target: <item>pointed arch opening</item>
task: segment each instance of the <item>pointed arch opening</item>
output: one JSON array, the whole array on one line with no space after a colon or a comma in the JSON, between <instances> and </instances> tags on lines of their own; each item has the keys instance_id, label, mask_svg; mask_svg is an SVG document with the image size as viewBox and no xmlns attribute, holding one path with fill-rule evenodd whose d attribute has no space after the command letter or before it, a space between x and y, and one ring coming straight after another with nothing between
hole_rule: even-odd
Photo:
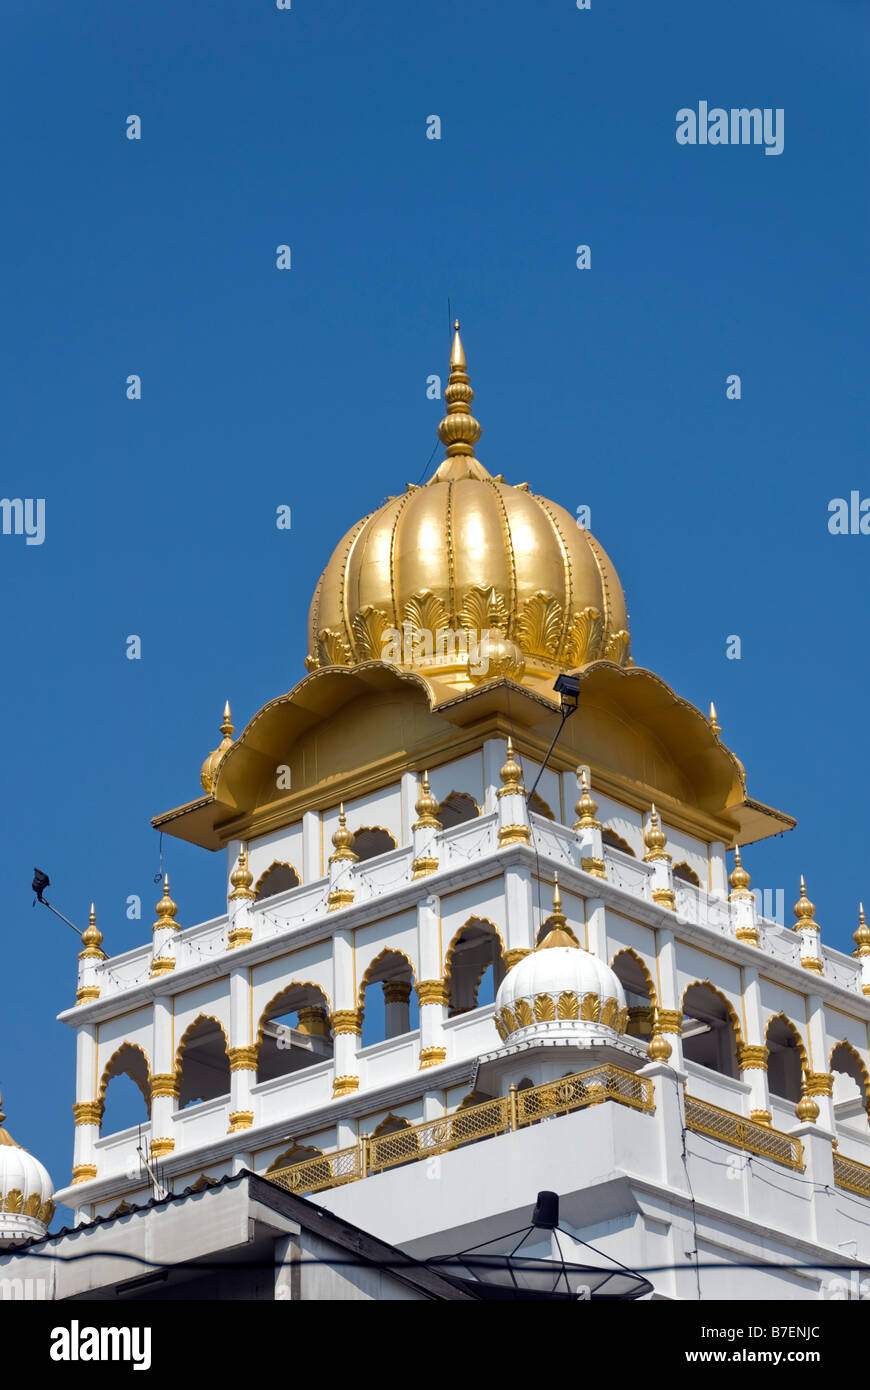
<instances>
[{"instance_id":1,"label":"pointed arch opening","mask_svg":"<svg viewBox=\"0 0 870 1390\"><path fill-rule=\"evenodd\" d=\"M795 1025L783 1013L769 1019L765 1032L765 1043L769 1050L768 1069L768 1084L771 1095L795 1104L802 1098L802 1078L807 1066L807 1059L803 1042Z\"/></svg>"},{"instance_id":2,"label":"pointed arch opening","mask_svg":"<svg viewBox=\"0 0 870 1390\"><path fill-rule=\"evenodd\" d=\"M284 1168L309 1160L322 1157L322 1150L314 1146L299 1143L295 1141L292 1145L275 1159L266 1170L266 1176Z\"/></svg>"},{"instance_id":3,"label":"pointed arch opening","mask_svg":"<svg viewBox=\"0 0 870 1390\"><path fill-rule=\"evenodd\" d=\"M674 879L687 883L695 887L700 888L701 884L699 877L691 867L684 860L673 865L673 875Z\"/></svg>"},{"instance_id":4,"label":"pointed arch opening","mask_svg":"<svg viewBox=\"0 0 870 1390\"><path fill-rule=\"evenodd\" d=\"M546 818L551 821L555 821L555 815L550 807L537 792L533 792L527 799L528 810Z\"/></svg>"},{"instance_id":5,"label":"pointed arch opening","mask_svg":"<svg viewBox=\"0 0 870 1390\"><path fill-rule=\"evenodd\" d=\"M837 1116L845 1118L863 1111L870 1115L870 1075L858 1050L847 1041L841 1041L834 1046L830 1054L829 1069L833 1076L833 1100Z\"/></svg>"},{"instance_id":6,"label":"pointed arch opening","mask_svg":"<svg viewBox=\"0 0 870 1390\"><path fill-rule=\"evenodd\" d=\"M182 1109L197 1103L230 1096L230 1069L226 1034L220 1022L211 1016L201 1015L184 1031L176 1055L176 1071L179 1082L178 1108Z\"/></svg>"},{"instance_id":7,"label":"pointed arch opening","mask_svg":"<svg viewBox=\"0 0 870 1390\"><path fill-rule=\"evenodd\" d=\"M611 967L623 986L628 1010L627 1034L647 1041L652 1037L655 1010L657 1002L656 993L650 972L640 956L630 948L625 948L617 953L611 962Z\"/></svg>"},{"instance_id":8,"label":"pointed arch opening","mask_svg":"<svg viewBox=\"0 0 870 1390\"><path fill-rule=\"evenodd\" d=\"M255 885L256 901L261 901L299 886L301 881L299 874L293 865L285 861L274 861L260 877Z\"/></svg>"},{"instance_id":9,"label":"pointed arch opening","mask_svg":"<svg viewBox=\"0 0 870 1390\"><path fill-rule=\"evenodd\" d=\"M397 844L396 840L391 833L382 827L372 827L362 826L354 832L353 850L359 861L364 861L387 853L396 848Z\"/></svg>"},{"instance_id":10,"label":"pointed arch opening","mask_svg":"<svg viewBox=\"0 0 870 1390\"><path fill-rule=\"evenodd\" d=\"M333 1058L333 1044L328 997L319 986L310 982L292 981L268 1002L259 1020L257 1036L257 1081L261 1082L292 1074Z\"/></svg>"},{"instance_id":11,"label":"pointed arch opening","mask_svg":"<svg viewBox=\"0 0 870 1390\"><path fill-rule=\"evenodd\" d=\"M496 993L505 973L502 938L495 925L487 919L471 917L457 932L449 945L445 962L445 978L448 988L450 1017L494 1002Z\"/></svg>"},{"instance_id":12,"label":"pointed arch opening","mask_svg":"<svg viewBox=\"0 0 870 1390\"><path fill-rule=\"evenodd\" d=\"M480 814L480 808L477 802L467 793L451 791L447 797L438 805L437 818L444 829L449 829L457 825L477 818Z\"/></svg>"},{"instance_id":13,"label":"pointed arch opening","mask_svg":"<svg viewBox=\"0 0 870 1390\"><path fill-rule=\"evenodd\" d=\"M415 976L411 962L401 951L386 947L369 964L361 981L359 993L359 1006L363 1013L361 1046L366 1047L378 1042L398 1037L419 1027L419 1004L414 990ZM381 986L374 989L369 986Z\"/></svg>"},{"instance_id":14,"label":"pointed arch opening","mask_svg":"<svg viewBox=\"0 0 870 1390\"><path fill-rule=\"evenodd\" d=\"M684 1056L687 1060L734 1079L739 1077L737 1050L742 1040L739 1022L733 1006L724 994L707 981L693 983L684 991L682 1003L683 1013L682 1035Z\"/></svg>"},{"instance_id":15,"label":"pointed arch opening","mask_svg":"<svg viewBox=\"0 0 870 1390\"><path fill-rule=\"evenodd\" d=\"M632 857L636 857L635 852L627 841L614 830L610 827L604 827L602 831L602 844L617 850Z\"/></svg>"},{"instance_id":16,"label":"pointed arch opening","mask_svg":"<svg viewBox=\"0 0 870 1390\"><path fill-rule=\"evenodd\" d=\"M101 1133L111 1134L149 1121L151 1108L151 1079L149 1061L144 1051L139 1045L125 1042L112 1054L103 1072L98 1093L103 1105Z\"/></svg>"},{"instance_id":17,"label":"pointed arch opening","mask_svg":"<svg viewBox=\"0 0 870 1390\"><path fill-rule=\"evenodd\" d=\"M405 1118L389 1113L377 1126L370 1137L369 1150L369 1165L372 1172L384 1167L398 1167L410 1162L415 1162L419 1157L419 1138L410 1121Z\"/></svg>"}]
</instances>

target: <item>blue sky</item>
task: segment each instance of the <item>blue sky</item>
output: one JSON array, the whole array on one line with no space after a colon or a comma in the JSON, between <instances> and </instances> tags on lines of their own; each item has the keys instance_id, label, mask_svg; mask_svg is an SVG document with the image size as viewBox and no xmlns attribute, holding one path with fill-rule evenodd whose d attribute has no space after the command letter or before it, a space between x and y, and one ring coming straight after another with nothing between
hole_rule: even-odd
<instances>
[{"instance_id":1,"label":"blue sky","mask_svg":"<svg viewBox=\"0 0 870 1390\"><path fill-rule=\"evenodd\" d=\"M304 673L306 608L321 568L348 525L424 471L442 406L425 398L426 377L447 365L447 298L462 319L486 466L574 508L586 503L628 595L635 656L703 708L715 699L726 739L747 767L751 794L799 817L796 831L746 853L755 885L784 888L789 908L803 871L827 942L850 949L858 897L870 898L866 838L868 537L828 534L829 499L866 493L868 18L861 0L743 0L714 10L690 0L519 3L299 0L285 13L266 0L78 4L8 0L3 16L3 323L0 372L3 495L46 498L45 544L0 535L3 630L5 985L0 1027L0 1081L11 1130L65 1183L71 1166L74 1036L53 1019L75 997L76 941L30 900L32 865L50 871L56 903L81 922L93 896L111 953L147 937L156 900L157 839L149 817L199 793L199 764L215 743L226 697L239 725ZM785 149L677 146L675 113L699 103L785 109ZM221 864L207 852L168 840L165 855L183 924L221 911ZM125 920L128 894L142 895L143 922ZM726 402L725 377L740 373L744 398ZM142 375L142 401L124 398L128 374ZM292 271L275 269L275 247L292 246ZM592 269L575 269L577 244L592 246ZM277 505L292 507L292 530L275 529ZM441 116L442 140L426 140L426 116ZM125 119L141 116L142 141L125 139ZM141 636L142 661L126 660L125 639ZM742 637L742 660L725 659L728 635Z\"/></svg>"}]
</instances>

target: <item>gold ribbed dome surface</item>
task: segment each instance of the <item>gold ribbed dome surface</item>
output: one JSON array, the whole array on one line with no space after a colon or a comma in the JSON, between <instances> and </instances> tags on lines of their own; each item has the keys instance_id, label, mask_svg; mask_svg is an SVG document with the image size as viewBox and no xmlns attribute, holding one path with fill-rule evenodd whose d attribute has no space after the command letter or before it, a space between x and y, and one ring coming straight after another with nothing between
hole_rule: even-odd
<instances>
[{"instance_id":1,"label":"gold ribbed dome surface","mask_svg":"<svg viewBox=\"0 0 870 1390\"><path fill-rule=\"evenodd\" d=\"M408 488L352 527L334 551L315 592L309 615L309 669L386 658L462 688L499 674L535 681L603 657L624 664L628 659L629 640L624 596L616 571L603 549L565 508L488 472L472 453L481 429L469 411L473 399L457 323L446 395L447 411L438 430L448 454L426 486ZM482 641L487 658L475 675L474 654L463 656L463 641Z\"/></svg>"}]
</instances>

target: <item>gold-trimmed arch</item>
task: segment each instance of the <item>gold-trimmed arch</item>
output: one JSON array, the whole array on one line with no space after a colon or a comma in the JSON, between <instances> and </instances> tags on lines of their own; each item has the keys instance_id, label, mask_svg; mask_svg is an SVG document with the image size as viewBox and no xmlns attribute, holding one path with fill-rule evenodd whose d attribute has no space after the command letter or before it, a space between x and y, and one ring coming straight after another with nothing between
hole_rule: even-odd
<instances>
[{"instance_id":1,"label":"gold-trimmed arch","mask_svg":"<svg viewBox=\"0 0 870 1390\"><path fill-rule=\"evenodd\" d=\"M205 1022L213 1022L220 1030L224 1039L225 1051L229 1059L229 1040L227 1031L223 1023L216 1016L200 1013L192 1021L184 1031L182 1035L176 1050L175 1068L176 1076L180 1076L184 1050L186 1046L188 1037L199 1024Z\"/></svg>"},{"instance_id":2,"label":"gold-trimmed arch","mask_svg":"<svg viewBox=\"0 0 870 1390\"><path fill-rule=\"evenodd\" d=\"M370 1138L377 1138L385 1134L398 1133L405 1129L413 1128L412 1122L405 1117L390 1111L379 1123L372 1132Z\"/></svg>"},{"instance_id":3,"label":"gold-trimmed arch","mask_svg":"<svg viewBox=\"0 0 870 1390\"><path fill-rule=\"evenodd\" d=\"M104 1106L108 1083L118 1075L128 1075L140 1091L150 1114L151 1102L151 1072L149 1059L143 1047L137 1043L123 1041L111 1055L102 1072L98 1093L98 1099ZM147 1080L145 1089L134 1074L123 1069L116 1069L109 1074L112 1063L126 1051L138 1053L144 1059Z\"/></svg>"},{"instance_id":4,"label":"gold-trimmed arch","mask_svg":"<svg viewBox=\"0 0 870 1390\"><path fill-rule=\"evenodd\" d=\"M706 987L721 1000L725 1007L734 1035L735 1044L738 1049L743 1046L744 1041L738 1016L733 1005L723 991L714 985L708 978L692 980L683 990L680 1001L681 1011L685 1014L684 1002L687 991L696 986Z\"/></svg>"},{"instance_id":5,"label":"gold-trimmed arch","mask_svg":"<svg viewBox=\"0 0 870 1390\"><path fill-rule=\"evenodd\" d=\"M480 1105L493 1098L483 1092L472 1088L459 1102L454 1108L454 1113Z\"/></svg>"},{"instance_id":6,"label":"gold-trimmed arch","mask_svg":"<svg viewBox=\"0 0 870 1390\"><path fill-rule=\"evenodd\" d=\"M800 1057L802 1077L806 1076L810 1070L807 1051L799 1030L794 1022L783 1011L769 1016L764 1025L764 1037L766 1046L767 1037L771 1024L778 1020L784 1022L795 1039L796 1047Z\"/></svg>"},{"instance_id":7,"label":"gold-trimmed arch","mask_svg":"<svg viewBox=\"0 0 870 1390\"><path fill-rule=\"evenodd\" d=\"M275 859L261 874L254 885L254 892L257 900L261 900L262 886L269 876L277 869L285 868L296 877L296 883L293 887L300 886L302 882L298 869L289 861ZM289 889L281 889L280 891L289 891Z\"/></svg>"},{"instance_id":8,"label":"gold-trimmed arch","mask_svg":"<svg viewBox=\"0 0 870 1390\"><path fill-rule=\"evenodd\" d=\"M445 797L440 799L436 816L441 823L443 809L454 799L470 802L475 807L475 816L479 817L482 813L482 806L471 793L453 788ZM469 816L466 821L457 821L456 824L470 823L473 818Z\"/></svg>"},{"instance_id":9,"label":"gold-trimmed arch","mask_svg":"<svg viewBox=\"0 0 870 1390\"><path fill-rule=\"evenodd\" d=\"M828 1072L834 1072L833 1062L834 1054L841 1048L847 1051L855 1060L862 1077L861 1086L863 1090L866 1106L870 1107L870 1073L858 1050L852 1043L845 1039L841 1039L834 1043L830 1051L828 1059Z\"/></svg>"},{"instance_id":10,"label":"gold-trimmed arch","mask_svg":"<svg viewBox=\"0 0 870 1390\"><path fill-rule=\"evenodd\" d=\"M673 877L682 882L688 883L696 887L701 888L701 883L697 874L685 860L673 864Z\"/></svg>"},{"instance_id":11,"label":"gold-trimmed arch","mask_svg":"<svg viewBox=\"0 0 870 1390\"><path fill-rule=\"evenodd\" d=\"M532 792L527 799L528 809L550 820L555 822L556 818L548 803L536 792Z\"/></svg>"},{"instance_id":12,"label":"gold-trimmed arch","mask_svg":"<svg viewBox=\"0 0 870 1390\"><path fill-rule=\"evenodd\" d=\"M371 978L374 967L385 957L389 955L398 956L405 960L411 973L411 987L416 987L417 977L414 965L407 953L396 946L386 946L371 959L361 979L358 991L358 1006L360 1010L364 1010L365 1000L365 992L369 985L374 982Z\"/></svg>"},{"instance_id":13,"label":"gold-trimmed arch","mask_svg":"<svg viewBox=\"0 0 870 1390\"><path fill-rule=\"evenodd\" d=\"M269 1166L266 1171L266 1176L279 1170L307 1160L322 1157L323 1153L322 1149L311 1145L302 1144L294 1140L290 1147L277 1157Z\"/></svg>"},{"instance_id":14,"label":"gold-trimmed arch","mask_svg":"<svg viewBox=\"0 0 870 1390\"><path fill-rule=\"evenodd\" d=\"M604 845L614 848L632 857L637 858L635 852L627 841L610 826L604 826L602 832L602 841Z\"/></svg>"},{"instance_id":15,"label":"gold-trimmed arch","mask_svg":"<svg viewBox=\"0 0 870 1390\"><path fill-rule=\"evenodd\" d=\"M627 946L621 948L615 953L610 962L610 967L613 971L616 962L620 956L631 956L638 966L647 985L651 1007L655 1010L658 1006L658 998L652 976L644 960L634 948Z\"/></svg>"},{"instance_id":16,"label":"gold-trimmed arch","mask_svg":"<svg viewBox=\"0 0 870 1390\"><path fill-rule=\"evenodd\" d=\"M258 1051L262 1044L266 1025L271 1019L270 1010L282 997L294 989L312 989L321 995L328 1013L332 1013L328 994L321 985L310 981L303 981L295 979L286 984L269 999L260 1014L257 1031L255 1045Z\"/></svg>"},{"instance_id":17,"label":"gold-trimmed arch","mask_svg":"<svg viewBox=\"0 0 870 1390\"><path fill-rule=\"evenodd\" d=\"M473 925L487 926L491 928L498 940L500 953L503 960L506 954L505 942L502 932L491 919L472 914L456 931L450 941L444 959L443 977L446 985L451 977L454 953L456 944L463 932Z\"/></svg>"},{"instance_id":18,"label":"gold-trimmed arch","mask_svg":"<svg viewBox=\"0 0 870 1390\"><path fill-rule=\"evenodd\" d=\"M378 825L361 825L351 832L354 838L353 849L362 863L366 862L371 858L378 857L377 854L368 855L363 857L359 855L356 845L357 837L364 833L379 833L384 835L390 840L392 849L398 848L398 842L396 836L388 828ZM379 853L389 853L390 849L382 849Z\"/></svg>"}]
</instances>

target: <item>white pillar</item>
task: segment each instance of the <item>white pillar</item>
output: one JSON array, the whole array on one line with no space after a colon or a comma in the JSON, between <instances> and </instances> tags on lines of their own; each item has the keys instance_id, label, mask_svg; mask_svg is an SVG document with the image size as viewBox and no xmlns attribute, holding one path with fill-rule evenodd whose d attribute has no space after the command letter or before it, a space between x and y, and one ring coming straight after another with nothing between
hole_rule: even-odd
<instances>
[{"instance_id":1,"label":"white pillar","mask_svg":"<svg viewBox=\"0 0 870 1390\"><path fill-rule=\"evenodd\" d=\"M333 933L334 1002L331 1019L334 1041L333 1070L333 1097L354 1093L359 1087L358 1043L362 1028L362 1015L355 996L354 953L352 933L346 930L338 930Z\"/></svg>"},{"instance_id":2,"label":"white pillar","mask_svg":"<svg viewBox=\"0 0 870 1390\"><path fill-rule=\"evenodd\" d=\"M315 882L324 876L322 837L322 821L320 812L305 811L302 818L303 855L302 876L305 884Z\"/></svg>"},{"instance_id":3,"label":"white pillar","mask_svg":"<svg viewBox=\"0 0 870 1390\"><path fill-rule=\"evenodd\" d=\"M772 1122L770 1109L768 1071L769 1052L764 1040L763 1018L761 1009L759 971L755 968L743 967L742 976L746 1037L738 1058L743 1080L750 1084L750 1117L756 1122L768 1124Z\"/></svg>"},{"instance_id":4,"label":"white pillar","mask_svg":"<svg viewBox=\"0 0 870 1390\"><path fill-rule=\"evenodd\" d=\"M533 905L533 887L530 869L522 865L510 865L505 872L505 964L509 970L535 947L535 927Z\"/></svg>"},{"instance_id":5,"label":"white pillar","mask_svg":"<svg viewBox=\"0 0 870 1390\"><path fill-rule=\"evenodd\" d=\"M443 975L440 935L440 899L434 894L418 902L417 913L419 975L416 989L420 1010L420 1070L438 1064L446 1059L443 1024L446 1016L448 997Z\"/></svg>"},{"instance_id":6,"label":"white pillar","mask_svg":"<svg viewBox=\"0 0 870 1390\"><path fill-rule=\"evenodd\" d=\"M99 1137L104 1105L97 1094L98 1082L96 1071L97 1060L96 1027L92 1024L80 1024L77 1031L76 1060L76 1102L74 1106L75 1133L74 1140L74 1159L72 1177L73 1184L84 1182L97 1176L95 1145Z\"/></svg>"},{"instance_id":7,"label":"white pillar","mask_svg":"<svg viewBox=\"0 0 870 1390\"><path fill-rule=\"evenodd\" d=\"M498 793L500 786L500 768L504 758L504 743L499 739L487 739L483 748L483 771L484 793L483 814L490 814L498 808Z\"/></svg>"},{"instance_id":8,"label":"white pillar","mask_svg":"<svg viewBox=\"0 0 870 1390\"><path fill-rule=\"evenodd\" d=\"M809 1041L809 1053L812 1069L804 1080L807 1093L813 1096L819 1107L818 1127L832 1134L836 1131L833 1104L833 1075L827 1070L827 1033L823 1000L819 994L810 994L808 1001L809 1021L808 1025Z\"/></svg>"},{"instance_id":9,"label":"white pillar","mask_svg":"<svg viewBox=\"0 0 870 1390\"><path fill-rule=\"evenodd\" d=\"M713 841L710 846L709 854L710 876L710 885L709 890L712 895L724 898L728 896L728 886L726 870L726 848L723 842Z\"/></svg>"},{"instance_id":10,"label":"white pillar","mask_svg":"<svg viewBox=\"0 0 870 1390\"><path fill-rule=\"evenodd\" d=\"M671 1063L678 1070L682 1070L683 1059L681 1030L682 1026L682 1009L679 991L674 932L670 929L656 927L656 946L658 985L658 1005L655 1026L665 1035L672 1050Z\"/></svg>"},{"instance_id":11,"label":"white pillar","mask_svg":"<svg viewBox=\"0 0 870 1390\"><path fill-rule=\"evenodd\" d=\"M178 1105L179 1093L179 1080L173 1049L173 998L168 995L158 995L153 1001L153 1031L151 1093L151 1136L150 1151L152 1156L159 1157L174 1151L175 1143L172 1116Z\"/></svg>"},{"instance_id":12,"label":"white pillar","mask_svg":"<svg viewBox=\"0 0 870 1390\"><path fill-rule=\"evenodd\" d=\"M587 900L586 906L587 914L587 949L606 964L608 963L608 953L605 904L603 900L596 898Z\"/></svg>"},{"instance_id":13,"label":"white pillar","mask_svg":"<svg viewBox=\"0 0 870 1390\"><path fill-rule=\"evenodd\" d=\"M230 976L230 1010L229 1053L231 1094L228 1132L232 1133L251 1127L254 1119L251 1092L251 1088L256 1079L257 1049L253 1035L253 1020L251 1014L250 976L247 967L232 969Z\"/></svg>"}]
</instances>

